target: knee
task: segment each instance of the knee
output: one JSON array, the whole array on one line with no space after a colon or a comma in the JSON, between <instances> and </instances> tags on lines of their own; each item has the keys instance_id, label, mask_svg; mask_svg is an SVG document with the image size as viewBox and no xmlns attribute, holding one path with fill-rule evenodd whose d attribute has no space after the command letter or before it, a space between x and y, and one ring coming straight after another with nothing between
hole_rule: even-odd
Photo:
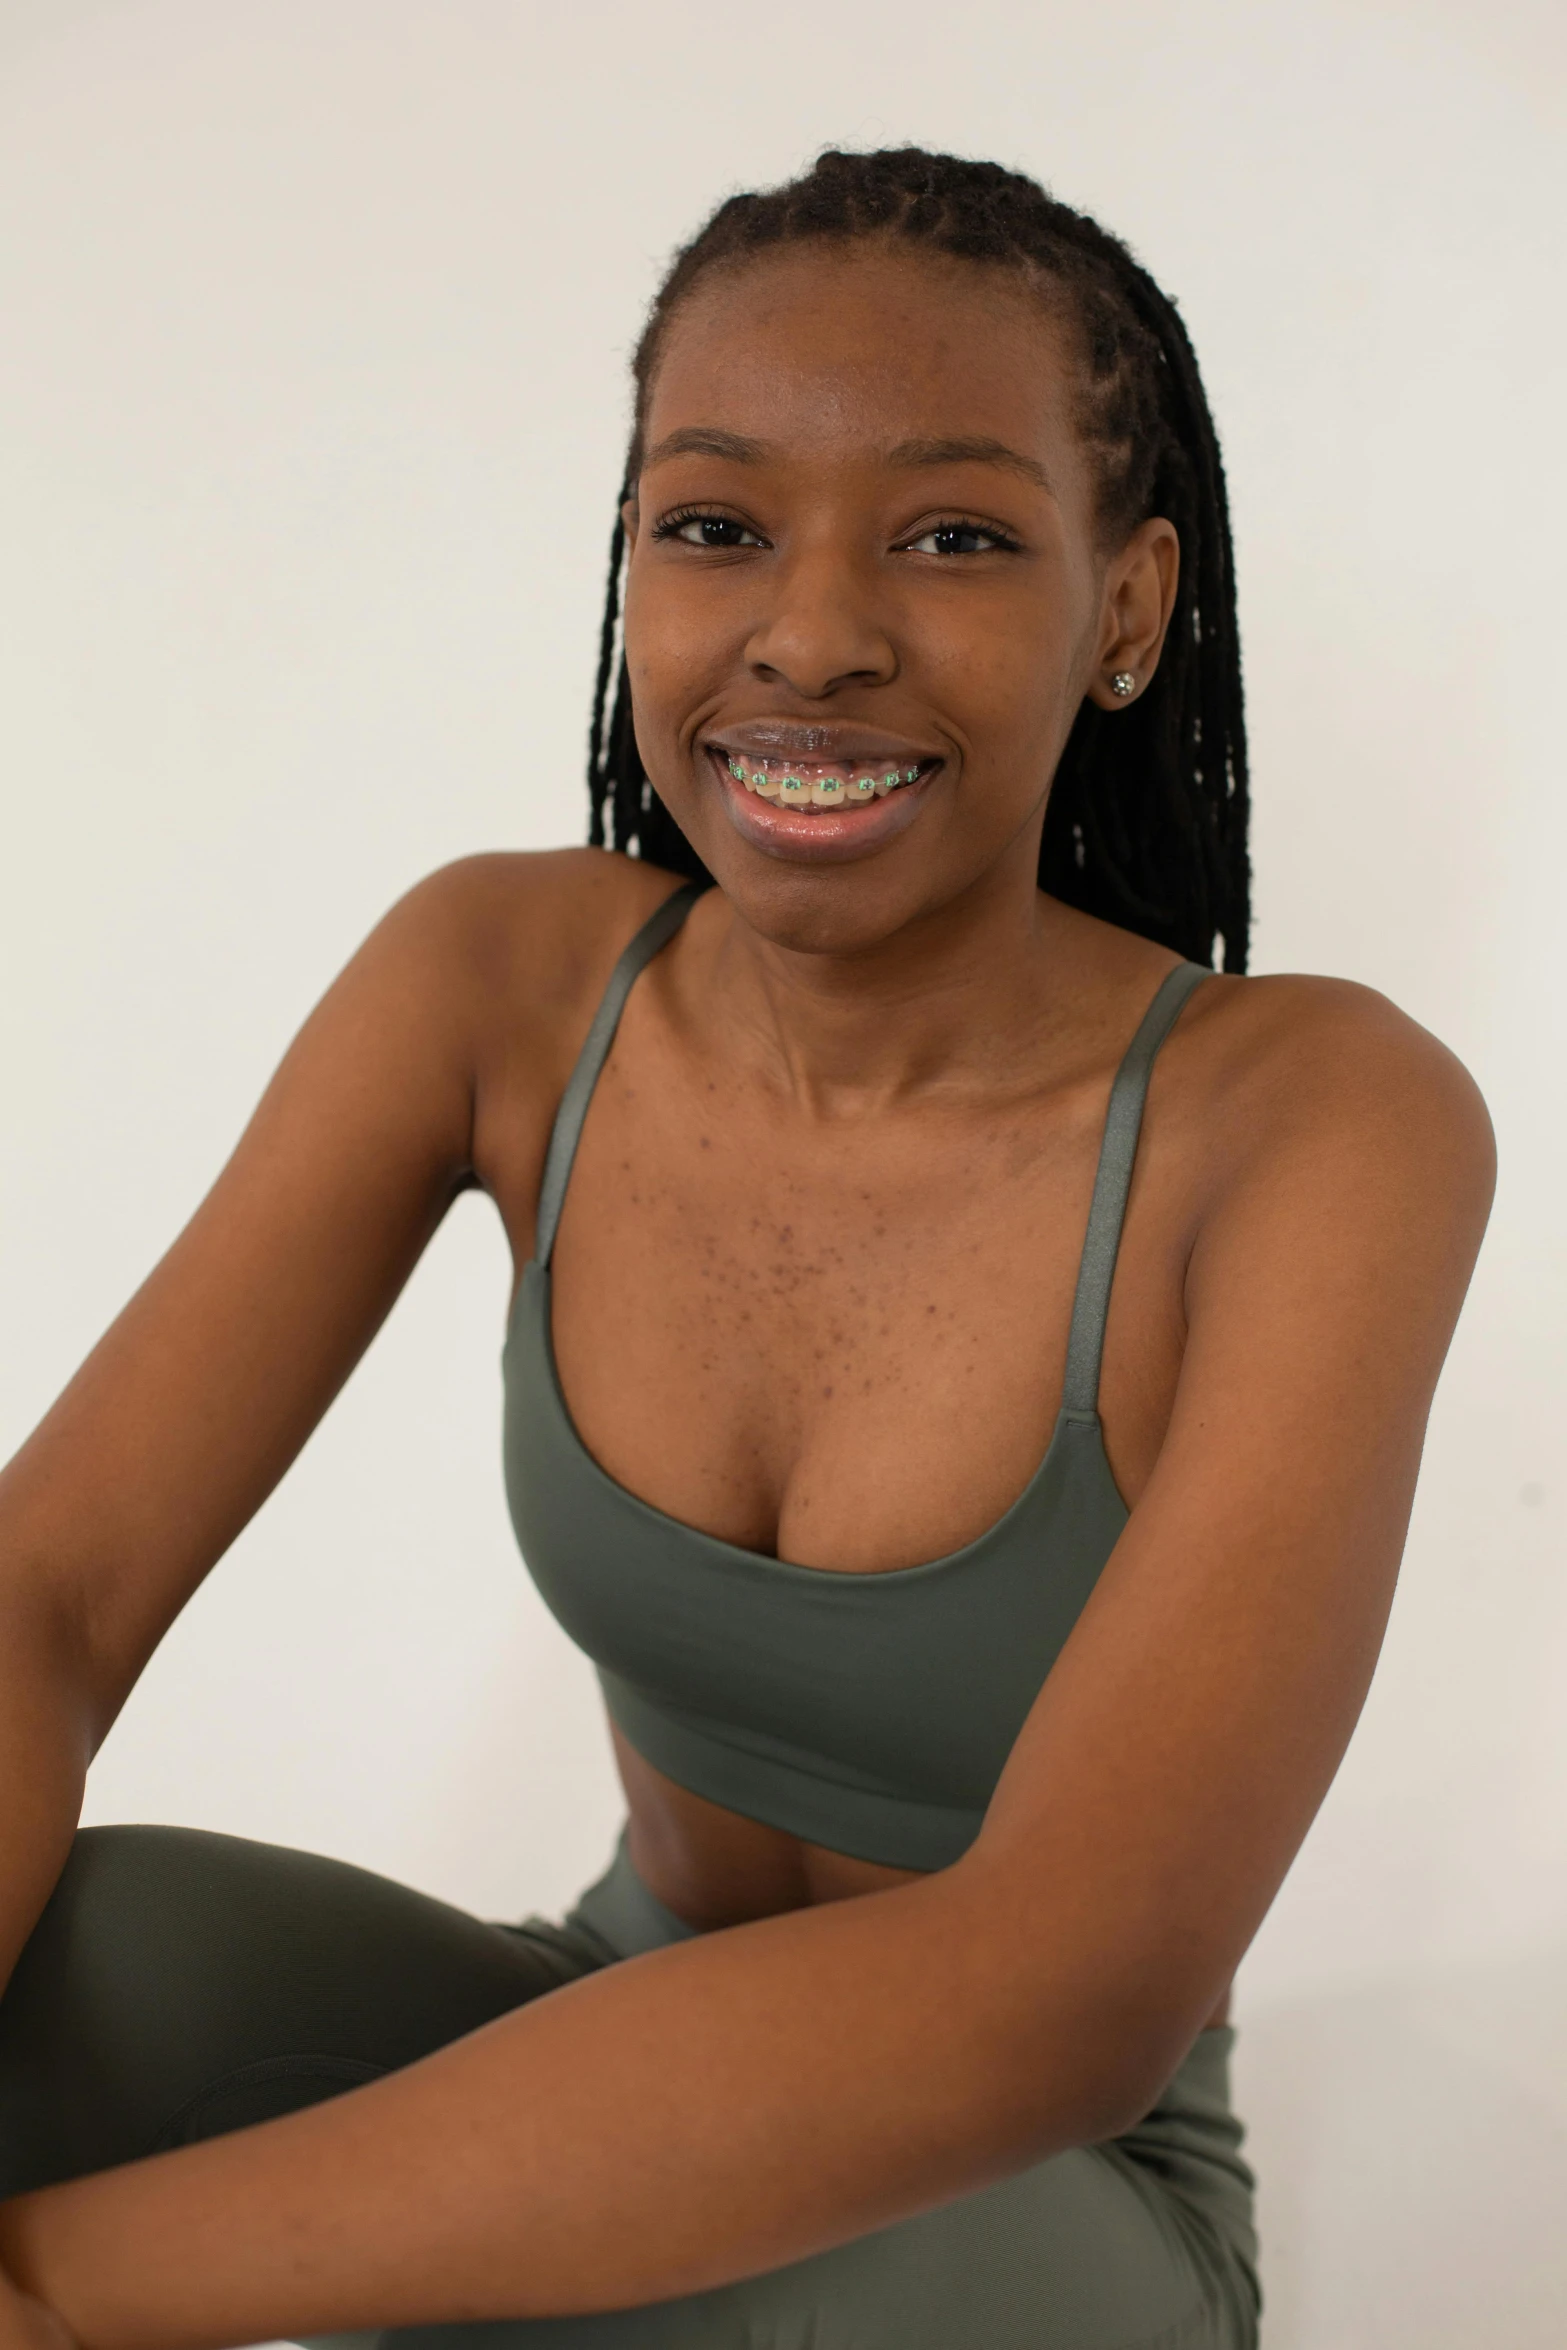
<instances>
[{"instance_id":1,"label":"knee","mask_svg":"<svg viewBox=\"0 0 1567 2350\"><path fill-rule=\"evenodd\" d=\"M9 2194L115 2159L120 2147L112 2136L100 2144L95 2109L114 2100L95 2089L94 2075L112 2071L116 2034L103 2030L103 1983L106 1955L119 1949L138 1909L147 1911L156 1900L155 1883L166 1873L164 1839L179 1832L136 1828L87 1830L77 1835L59 1880L18 1961L0 2004L0 2193Z\"/></svg>"},{"instance_id":2,"label":"knee","mask_svg":"<svg viewBox=\"0 0 1567 2350\"><path fill-rule=\"evenodd\" d=\"M81 1830L0 2003L0 2195L140 2153L173 2083L204 2050L199 1975L215 1941L239 1922L235 1881L248 1875L238 1841L179 1827L113 1826Z\"/></svg>"},{"instance_id":3,"label":"knee","mask_svg":"<svg viewBox=\"0 0 1567 2350\"><path fill-rule=\"evenodd\" d=\"M190 1871L189 1831L145 1826L91 1828L78 1832L58 1881L19 1959L0 2006L0 2066L22 2047L37 2048L53 2037L49 2018L81 2013L81 2000L99 1966L112 1957L117 1975L136 1977L150 1936L168 1932L171 1913L183 1907L182 1886Z\"/></svg>"},{"instance_id":4,"label":"knee","mask_svg":"<svg viewBox=\"0 0 1567 2350\"><path fill-rule=\"evenodd\" d=\"M19 1964L16 1978L23 1981L42 1965L52 1972L97 1950L133 1956L150 1942L165 1940L213 1874L214 1856L207 1848L225 1846L232 1840L182 1828L145 1825L114 1825L85 1828L77 1833L65 1865Z\"/></svg>"}]
</instances>

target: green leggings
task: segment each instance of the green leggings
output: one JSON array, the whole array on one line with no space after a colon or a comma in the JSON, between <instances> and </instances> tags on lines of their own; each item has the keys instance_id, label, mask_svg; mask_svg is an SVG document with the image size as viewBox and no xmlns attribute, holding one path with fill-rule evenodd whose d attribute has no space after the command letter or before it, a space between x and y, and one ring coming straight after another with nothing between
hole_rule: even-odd
<instances>
[{"instance_id":1,"label":"green leggings","mask_svg":"<svg viewBox=\"0 0 1567 2350\"><path fill-rule=\"evenodd\" d=\"M0 2197L264 2120L363 2083L587 1973L691 1932L651 1897L621 1853L563 1924L492 1925L369 1873L318 1857L192 1830L131 1827L84 1830L0 2005ZM1063 2153L999 2185L765 2276L670 2303L603 2315L403 2330L383 2337L384 2350L1252 2350L1258 2335L1250 2184L1227 2094L1228 2029L1204 2032L1152 2113L1114 2143Z\"/></svg>"}]
</instances>

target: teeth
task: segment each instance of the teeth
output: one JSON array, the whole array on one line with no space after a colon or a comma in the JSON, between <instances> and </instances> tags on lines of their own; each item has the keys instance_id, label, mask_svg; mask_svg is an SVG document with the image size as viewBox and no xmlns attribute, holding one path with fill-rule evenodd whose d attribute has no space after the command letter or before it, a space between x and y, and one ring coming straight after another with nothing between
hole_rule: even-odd
<instances>
[{"instance_id":1,"label":"teeth","mask_svg":"<svg viewBox=\"0 0 1567 2350\"><path fill-rule=\"evenodd\" d=\"M724 754L730 775L751 793L777 804L802 808L834 808L884 797L904 784L918 780L919 765L876 772L862 769L800 770L781 764L775 773L769 761Z\"/></svg>"}]
</instances>

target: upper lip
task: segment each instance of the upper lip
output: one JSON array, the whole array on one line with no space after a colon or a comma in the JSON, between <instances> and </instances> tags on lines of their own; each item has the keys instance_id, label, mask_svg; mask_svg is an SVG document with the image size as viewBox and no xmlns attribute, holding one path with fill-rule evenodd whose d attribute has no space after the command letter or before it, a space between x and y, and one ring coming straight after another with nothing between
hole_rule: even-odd
<instances>
[{"instance_id":1,"label":"upper lip","mask_svg":"<svg viewBox=\"0 0 1567 2350\"><path fill-rule=\"evenodd\" d=\"M941 752L883 731L839 722L804 722L764 716L712 731L704 736L705 747L721 752L742 752L760 759L779 758L830 765L849 765L887 761L902 764L929 764L943 757Z\"/></svg>"}]
</instances>

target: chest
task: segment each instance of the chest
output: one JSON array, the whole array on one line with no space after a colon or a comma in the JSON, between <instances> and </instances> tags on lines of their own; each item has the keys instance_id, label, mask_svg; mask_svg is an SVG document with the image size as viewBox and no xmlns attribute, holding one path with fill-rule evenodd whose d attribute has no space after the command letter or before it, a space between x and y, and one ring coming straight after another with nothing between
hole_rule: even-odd
<instances>
[{"instance_id":1,"label":"chest","mask_svg":"<svg viewBox=\"0 0 1567 2350\"><path fill-rule=\"evenodd\" d=\"M762 1091L732 1091L617 1049L599 1083L584 1129L553 1256L553 1341L561 1384L576 1430L602 1469L658 1510L741 1546L810 1566L866 1573L942 1556L974 1539L1011 1507L1040 1465L1059 1409L1066 1339L1100 1140L1105 1088L1091 1084L990 1109L938 1102L864 1117L813 1117ZM1168 1418L1181 1341L1178 1253L1149 1152L1118 1267L1102 1401L1111 1464L1128 1502L1147 1476Z\"/></svg>"}]
</instances>

